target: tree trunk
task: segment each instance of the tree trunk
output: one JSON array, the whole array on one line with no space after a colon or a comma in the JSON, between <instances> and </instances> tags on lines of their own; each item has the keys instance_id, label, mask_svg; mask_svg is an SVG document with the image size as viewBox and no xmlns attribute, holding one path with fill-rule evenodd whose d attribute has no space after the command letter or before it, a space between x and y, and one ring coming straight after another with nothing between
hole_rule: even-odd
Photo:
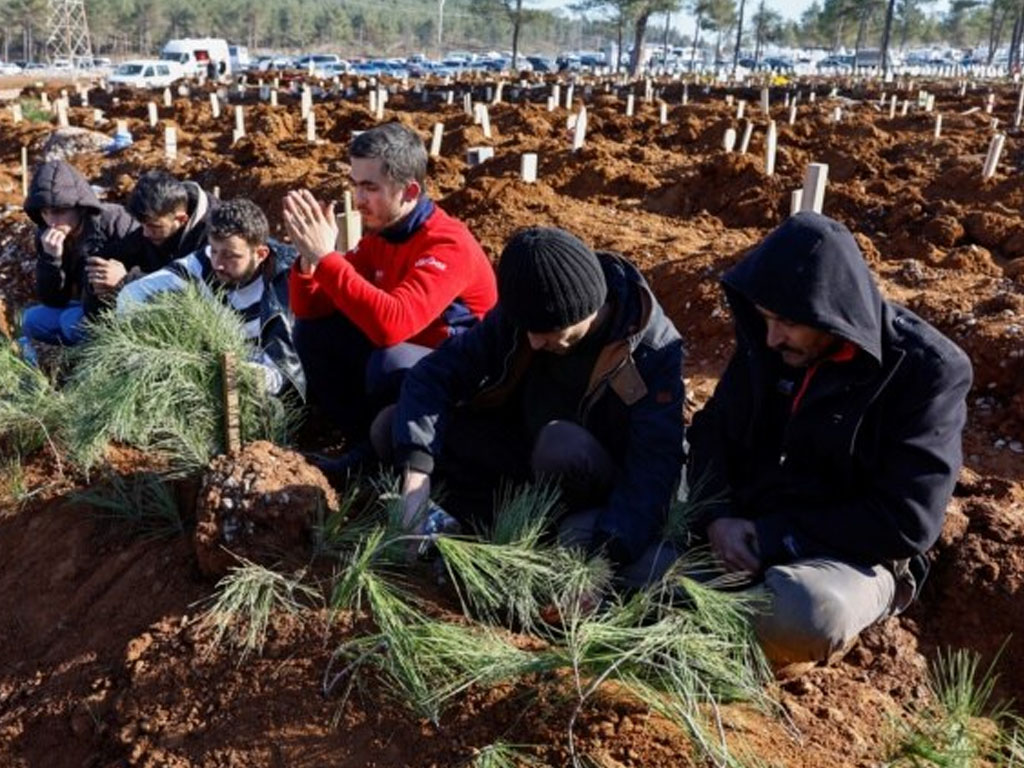
<instances>
[{"instance_id":1,"label":"tree trunk","mask_svg":"<svg viewBox=\"0 0 1024 768\"><path fill-rule=\"evenodd\" d=\"M517 72L518 59L519 41L522 19L522 4L523 0L516 0L515 5L515 9L513 19L512 66L512 71Z\"/></svg>"},{"instance_id":2,"label":"tree trunk","mask_svg":"<svg viewBox=\"0 0 1024 768\"><path fill-rule=\"evenodd\" d=\"M895 11L895 6L896 0L889 0L887 7L882 40L880 48L881 64L883 77L887 75L889 70L889 59L888 54L890 42L891 29Z\"/></svg>"},{"instance_id":3,"label":"tree trunk","mask_svg":"<svg viewBox=\"0 0 1024 768\"><path fill-rule=\"evenodd\" d=\"M620 9L617 26L617 45L616 58L613 71L616 74L618 74L620 67L623 48L622 49L625 21L624 16L624 12Z\"/></svg>"},{"instance_id":4,"label":"tree trunk","mask_svg":"<svg viewBox=\"0 0 1024 768\"><path fill-rule=\"evenodd\" d=\"M742 35L744 19L745 3L746 0L740 0L739 12L737 22L737 31L733 59L733 73L734 75L738 66L738 61L740 53L740 49L742 42Z\"/></svg>"},{"instance_id":5,"label":"tree trunk","mask_svg":"<svg viewBox=\"0 0 1024 768\"><path fill-rule=\"evenodd\" d=\"M1024 0L1023 0L1018 7L1013 30L1011 36L1011 44L1009 54L1008 65L1009 73L1013 73L1020 60L1020 48L1022 36L1024 36Z\"/></svg>"},{"instance_id":6,"label":"tree trunk","mask_svg":"<svg viewBox=\"0 0 1024 768\"><path fill-rule=\"evenodd\" d=\"M862 47L864 37L866 33L867 22L869 14L868 6L865 4L862 10L859 22L857 35L855 43L854 64L854 72L856 73L859 62L859 53Z\"/></svg>"},{"instance_id":7,"label":"tree trunk","mask_svg":"<svg viewBox=\"0 0 1024 768\"><path fill-rule=\"evenodd\" d=\"M667 69L668 65L668 57L669 37L671 17L671 12L667 10L666 15L663 40L662 67Z\"/></svg>"},{"instance_id":8,"label":"tree trunk","mask_svg":"<svg viewBox=\"0 0 1024 768\"><path fill-rule=\"evenodd\" d=\"M699 9L696 14L695 29L691 57L691 66L690 64L691 73L695 68L695 59L698 48L701 28L702 14Z\"/></svg>"},{"instance_id":9,"label":"tree trunk","mask_svg":"<svg viewBox=\"0 0 1024 768\"><path fill-rule=\"evenodd\" d=\"M997 15L995 8L993 7L990 27L987 58L986 65L991 66L1002 37L1003 31L1008 13L1007 9L1001 9Z\"/></svg>"},{"instance_id":10,"label":"tree trunk","mask_svg":"<svg viewBox=\"0 0 1024 768\"><path fill-rule=\"evenodd\" d=\"M755 64L759 63L762 50L762 46L764 29L765 0L761 0L759 7L757 19L757 23L755 27L755 49L754 58Z\"/></svg>"},{"instance_id":11,"label":"tree trunk","mask_svg":"<svg viewBox=\"0 0 1024 768\"><path fill-rule=\"evenodd\" d=\"M645 10L639 15L635 21L633 50L631 58L630 71L630 76L636 76L639 71L643 50L644 41L646 30L650 15L650 10Z\"/></svg>"}]
</instances>

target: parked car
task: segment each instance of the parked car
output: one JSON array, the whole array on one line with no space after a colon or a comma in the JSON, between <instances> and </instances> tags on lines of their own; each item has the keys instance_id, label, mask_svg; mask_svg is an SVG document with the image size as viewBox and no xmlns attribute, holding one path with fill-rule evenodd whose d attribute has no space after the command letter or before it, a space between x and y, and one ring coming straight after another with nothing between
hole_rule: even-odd
<instances>
[{"instance_id":1,"label":"parked car","mask_svg":"<svg viewBox=\"0 0 1024 768\"><path fill-rule=\"evenodd\" d=\"M543 73L554 73L559 70L554 60L546 57L538 56L529 56L525 58L531 65L534 72Z\"/></svg>"},{"instance_id":2,"label":"parked car","mask_svg":"<svg viewBox=\"0 0 1024 768\"><path fill-rule=\"evenodd\" d=\"M348 74L352 69L348 61L341 60L336 62L324 64L316 67L313 72L315 76L327 79Z\"/></svg>"},{"instance_id":3,"label":"parked car","mask_svg":"<svg viewBox=\"0 0 1024 768\"><path fill-rule=\"evenodd\" d=\"M257 60L256 67L257 71L279 71L294 68L294 62L292 56L276 55L274 56L262 56Z\"/></svg>"},{"instance_id":4,"label":"parked car","mask_svg":"<svg viewBox=\"0 0 1024 768\"><path fill-rule=\"evenodd\" d=\"M293 65L297 69L314 71L323 66L330 64L336 64L343 61L338 55L332 54L308 54L294 60Z\"/></svg>"},{"instance_id":5,"label":"parked car","mask_svg":"<svg viewBox=\"0 0 1024 768\"><path fill-rule=\"evenodd\" d=\"M22 67L15 63L11 62L0 62L0 75L12 75L22 73Z\"/></svg>"},{"instance_id":6,"label":"parked car","mask_svg":"<svg viewBox=\"0 0 1024 768\"><path fill-rule=\"evenodd\" d=\"M184 67L176 62L164 60L134 60L121 63L107 80L111 85L123 85L141 88L159 88L166 87L184 78L186 74Z\"/></svg>"},{"instance_id":7,"label":"parked car","mask_svg":"<svg viewBox=\"0 0 1024 768\"><path fill-rule=\"evenodd\" d=\"M819 61L815 67L820 71L851 71L853 68L853 56L843 55L833 55L825 58Z\"/></svg>"}]
</instances>

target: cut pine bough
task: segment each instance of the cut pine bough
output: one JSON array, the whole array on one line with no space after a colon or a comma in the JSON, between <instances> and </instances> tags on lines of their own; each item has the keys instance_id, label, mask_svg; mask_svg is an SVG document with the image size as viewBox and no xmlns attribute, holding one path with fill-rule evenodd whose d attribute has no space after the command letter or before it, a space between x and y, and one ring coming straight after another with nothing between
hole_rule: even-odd
<instances>
[{"instance_id":1,"label":"cut pine bough","mask_svg":"<svg viewBox=\"0 0 1024 768\"><path fill-rule=\"evenodd\" d=\"M0 457L9 461L16 461L44 447L50 450L61 472L63 430L67 407L63 395L40 370L21 359L9 344L0 344Z\"/></svg>"},{"instance_id":2,"label":"cut pine bough","mask_svg":"<svg viewBox=\"0 0 1024 768\"><path fill-rule=\"evenodd\" d=\"M249 359L252 351L236 312L191 286L184 290L160 294L122 314L107 313L89 326L88 340L76 350L75 366L65 395L70 404L81 403L83 407L68 407L67 440L72 458L85 470L100 462L109 443L118 442L154 452L177 469L188 471L202 467L224 448L221 360L225 354L241 362ZM242 435L245 440L265 439L285 443L298 415L293 403L270 397L265 391L260 372L242 364L238 373Z\"/></svg>"},{"instance_id":3,"label":"cut pine bough","mask_svg":"<svg viewBox=\"0 0 1024 768\"><path fill-rule=\"evenodd\" d=\"M415 716L441 726L446 710L470 691L502 684L570 686L579 714L605 682L645 702L656 696L667 713L675 701L687 702L681 724L698 751L718 759L722 749L709 738L720 702L743 700L773 711L765 691L766 669L744 616L749 604L738 595L713 591L674 571L665 582L626 598L614 594L606 562L542 542L536 521L522 507L524 492L541 511L555 509L552 494L529 488L510 495L500 509L513 512L515 520L497 518L505 543L497 544L470 537L438 537L436 541L467 617L445 617L418 597L400 563L410 544L424 537L404 535L394 523L389 494L372 512L378 524L370 528L359 514L353 523L362 535L344 538L333 520L322 539L331 545L321 550L338 564L327 603L330 623L357 613L373 621L346 624L371 627L371 631L348 637L336 649L323 677L323 695L345 702L356 680L378 684ZM319 592L299 580L244 562L219 587L202 621L214 632L214 644L229 641L244 657L260 651L274 612L292 613L317 603ZM558 607L560 626L550 626L540 619L541 610L553 601ZM504 624L510 623L534 636L525 646ZM607 597L602 608L587 598L597 590ZM570 740L576 714L566 725Z\"/></svg>"}]
</instances>

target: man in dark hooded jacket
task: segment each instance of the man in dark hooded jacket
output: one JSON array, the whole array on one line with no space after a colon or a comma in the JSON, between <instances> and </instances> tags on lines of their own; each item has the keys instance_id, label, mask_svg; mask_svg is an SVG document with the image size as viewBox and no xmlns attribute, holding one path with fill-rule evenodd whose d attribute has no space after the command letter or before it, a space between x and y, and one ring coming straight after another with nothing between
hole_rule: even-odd
<instances>
[{"instance_id":1,"label":"man in dark hooded jacket","mask_svg":"<svg viewBox=\"0 0 1024 768\"><path fill-rule=\"evenodd\" d=\"M800 213L789 219L721 279L735 319L737 348L711 399L695 417L688 433L692 453L688 473L692 499L703 509L709 544L726 572L750 572L767 600L753 622L768 656L776 665L827 660L849 646L863 628L906 607L913 598L928 565L923 555L937 539L962 460L961 437L972 373L968 359L956 345L907 309L882 299L854 238L842 224L818 214Z\"/></svg>"},{"instance_id":2,"label":"man in dark hooded jacket","mask_svg":"<svg viewBox=\"0 0 1024 768\"><path fill-rule=\"evenodd\" d=\"M680 477L683 457L682 340L637 269L617 254L595 253L574 236L560 229L530 228L511 237L498 264L498 304L479 324L452 338L412 368L403 385L391 433L396 465L403 470L403 500L407 524L413 529L428 500L432 473L443 478L447 493L443 506L465 525L490 523L494 493L503 478L520 482L539 476L558 480L569 514L558 524L561 542L610 556L624 582L634 586L656 577L671 560L659 546L665 515ZM383 453L379 417L373 431L375 446Z\"/></svg>"},{"instance_id":3,"label":"man in dark hooded jacket","mask_svg":"<svg viewBox=\"0 0 1024 768\"><path fill-rule=\"evenodd\" d=\"M164 171L150 171L140 177L127 204L127 209L141 225L126 247L130 250L129 262L138 273L148 274L164 267L172 261L186 256L206 246L210 214L220 202L210 196L194 181L181 181Z\"/></svg>"},{"instance_id":4,"label":"man in dark hooded jacket","mask_svg":"<svg viewBox=\"0 0 1024 768\"><path fill-rule=\"evenodd\" d=\"M26 339L71 345L81 340L80 324L83 318L93 316L112 295L106 286L113 281L109 276L126 272L122 254L125 242L138 226L122 205L101 203L83 175L65 161L51 161L42 164L35 172L23 209L38 227L37 235L36 292L42 304L29 307L23 315L22 330Z\"/></svg>"}]
</instances>

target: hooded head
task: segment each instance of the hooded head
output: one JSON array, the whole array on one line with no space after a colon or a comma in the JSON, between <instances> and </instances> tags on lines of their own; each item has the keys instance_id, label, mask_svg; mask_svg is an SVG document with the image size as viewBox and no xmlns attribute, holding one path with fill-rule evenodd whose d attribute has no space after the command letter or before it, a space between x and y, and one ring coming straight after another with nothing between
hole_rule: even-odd
<instances>
[{"instance_id":1,"label":"hooded head","mask_svg":"<svg viewBox=\"0 0 1024 768\"><path fill-rule=\"evenodd\" d=\"M850 342L877 360L881 361L881 334L882 298L853 236L843 224L819 214L804 212L790 217L723 277L722 281L739 324L752 334L759 334L763 343L767 335L767 323L773 317L830 334L839 339Z\"/></svg>"},{"instance_id":2,"label":"hooded head","mask_svg":"<svg viewBox=\"0 0 1024 768\"><path fill-rule=\"evenodd\" d=\"M83 216L99 213L101 209L101 204L90 184L80 172L67 162L62 160L44 162L36 170L24 206L26 214L41 228L45 228L47 224L42 215L43 208L58 209L78 209Z\"/></svg>"}]
</instances>

